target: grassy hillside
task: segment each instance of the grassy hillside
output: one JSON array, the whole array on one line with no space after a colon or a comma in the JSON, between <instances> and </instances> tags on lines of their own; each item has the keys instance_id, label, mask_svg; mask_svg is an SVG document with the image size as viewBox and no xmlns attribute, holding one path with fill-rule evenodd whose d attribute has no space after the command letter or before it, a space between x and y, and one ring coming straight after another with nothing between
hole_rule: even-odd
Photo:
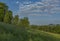
<instances>
[{"instance_id":1,"label":"grassy hillside","mask_svg":"<svg viewBox=\"0 0 60 41\"><path fill-rule=\"evenodd\" d=\"M30 30L32 29L28 30L23 27L19 27L7 24L1 23L0 24L0 41L60 41L60 34L55 34L47 32L45 32L37 30Z\"/></svg>"},{"instance_id":2,"label":"grassy hillside","mask_svg":"<svg viewBox=\"0 0 60 41\"><path fill-rule=\"evenodd\" d=\"M28 34L25 28L23 27L19 27L8 24L0 23L0 41L28 41L28 37L27 34Z\"/></svg>"},{"instance_id":3,"label":"grassy hillside","mask_svg":"<svg viewBox=\"0 0 60 41\"><path fill-rule=\"evenodd\" d=\"M47 32L36 30L31 30L29 31L31 34L31 40L34 41L60 41L60 34L56 34Z\"/></svg>"}]
</instances>

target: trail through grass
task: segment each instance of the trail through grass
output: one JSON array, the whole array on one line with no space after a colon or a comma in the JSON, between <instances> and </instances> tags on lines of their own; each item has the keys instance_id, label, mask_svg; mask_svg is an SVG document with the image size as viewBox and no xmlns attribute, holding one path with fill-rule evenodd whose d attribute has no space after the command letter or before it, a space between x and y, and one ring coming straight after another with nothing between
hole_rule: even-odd
<instances>
[{"instance_id":1,"label":"trail through grass","mask_svg":"<svg viewBox=\"0 0 60 41\"><path fill-rule=\"evenodd\" d=\"M36 30L30 30L29 32L31 33L31 37L32 41L60 41L60 34L56 34L47 32Z\"/></svg>"}]
</instances>

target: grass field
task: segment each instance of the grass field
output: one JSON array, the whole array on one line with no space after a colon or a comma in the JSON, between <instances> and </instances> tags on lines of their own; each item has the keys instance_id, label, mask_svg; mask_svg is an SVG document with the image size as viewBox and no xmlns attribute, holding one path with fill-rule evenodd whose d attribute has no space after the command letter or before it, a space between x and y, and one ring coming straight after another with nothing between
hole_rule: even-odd
<instances>
[{"instance_id":1,"label":"grass field","mask_svg":"<svg viewBox=\"0 0 60 41\"><path fill-rule=\"evenodd\" d=\"M60 34L56 34L47 32L35 30L34 31L32 30L28 31L31 33L31 40L34 41L60 41Z\"/></svg>"},{"instance_id":2,"label":"grass field","mask_svg":"<svg viewBox=\"0 0 60 41\"><path fill-rule=\"evenodd\" d=\"M47 32L36 30L30 30L32 29L28 30L27 30L23 28L11 25L8 24L0 23L0 41L60 41L60 34L56 34Z\"/></svg>"}]
</instances>

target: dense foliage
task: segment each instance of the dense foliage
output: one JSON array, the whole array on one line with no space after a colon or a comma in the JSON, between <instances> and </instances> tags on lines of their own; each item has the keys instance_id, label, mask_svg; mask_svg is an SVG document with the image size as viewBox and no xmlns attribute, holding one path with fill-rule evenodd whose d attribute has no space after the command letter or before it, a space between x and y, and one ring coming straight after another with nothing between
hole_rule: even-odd
<instances>
[{"instance_id":1,"label":"dense foliage","mask_svg":"<svg viewBox=\"0 0 60 41\"><path fill-rule=\"evenodd\" d=\"M54 24L50 25L45 25L43 26L31 25L31 29L39 30L47 32L55 33L60 34L60 25L59 24L53 25Z\"/></svg>"},{"instance_id":2,"label":"dense foliage","mask_svg":"<svg viewBox=\"0 0 60 41\"><path fill-rule=\"evenodd\" d=\"M24 27L19 27L7 24L1 23L0 24L0 41L28 41L28 37L29 39L27 31Z\"/></svg>"},{"instance_id":3,"label":"dense foliage","mask_svg":"<svg viewBox=\"0 0 60 41\"><path fill-rule=\"evenodd\" d=\"M29 27L29 22L28 17L24 17L23 19L20 19L18 15L13 16L13 12L10 10L9 10L8 6L4 3L0 3L0 22L5 22L3 23L11 24L19 26L23 26L22 25L25 27Z\"/></svg>"}]
</instances>

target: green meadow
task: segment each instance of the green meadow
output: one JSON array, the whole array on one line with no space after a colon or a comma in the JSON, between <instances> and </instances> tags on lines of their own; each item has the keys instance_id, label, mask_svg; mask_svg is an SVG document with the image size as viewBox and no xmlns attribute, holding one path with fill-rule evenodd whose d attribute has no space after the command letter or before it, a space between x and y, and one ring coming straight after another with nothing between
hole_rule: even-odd
<instances>
[{"instance_id":1,"label":"green meadow","mask_svg":"<svg viewBox=\"0 0 60 41\"><path fill-rule=\"evenodd\" d=\"M56 34L48 32L41 31L39 30L27 29L22 27L18 27L14 25L7 24L3 23L0 23L0 41L60 41L60 34Z\"/></svg>"}]
</instances>

